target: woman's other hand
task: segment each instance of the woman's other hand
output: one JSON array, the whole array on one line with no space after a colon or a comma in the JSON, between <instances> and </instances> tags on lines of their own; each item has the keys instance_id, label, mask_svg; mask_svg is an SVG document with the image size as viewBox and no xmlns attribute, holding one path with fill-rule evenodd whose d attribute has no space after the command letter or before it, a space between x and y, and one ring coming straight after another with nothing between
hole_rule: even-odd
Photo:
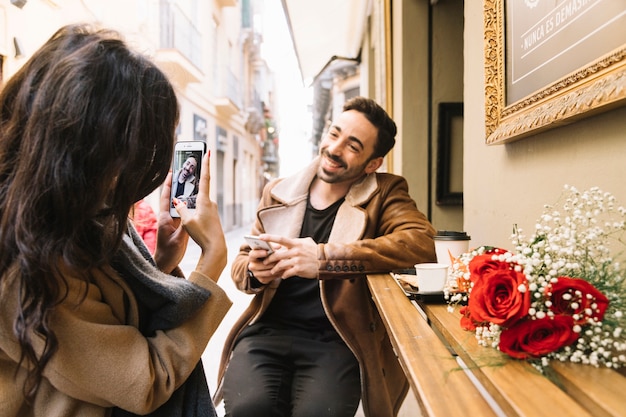
<instances>
[{"instance_id":1,"label":"woman's other hand","mask_svg":"<svg viewBox=\"0 0 626 417\"><path fill-rule=\"evenodd\" d=\"M224 234L219 216L217 204L210 199L210 152L205 155L203 159L195 210L190 210L182 201L174 204L179 215L182 226L189 235L200 247L202 252L195 269L217 281L227 263L227 248Z\"/></svg>"},{"instance_id":2,"label":"woman's other hand","mask_svg":"<svg viewBox=\"0 0 626 417\"><path fill-rule=\"evenodd\" d=\"M188 242L189 236L182 226L181 218L173 218L170 214L171 181L172 173L170 171L163 185L160 200L160 206L158 218L157 243L154 257L158 268L164 272L169 273L175 269L183 259Z\"/></svg>"}]
</instances>

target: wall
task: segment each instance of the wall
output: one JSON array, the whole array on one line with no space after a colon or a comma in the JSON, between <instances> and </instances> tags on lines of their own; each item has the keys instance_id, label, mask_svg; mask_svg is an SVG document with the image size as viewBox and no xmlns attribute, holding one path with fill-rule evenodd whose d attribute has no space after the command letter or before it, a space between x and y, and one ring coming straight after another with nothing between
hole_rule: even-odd
<instances>
[{"instance_id":1,"label":"wall","mask_svg":"<svg viewBox=\"0 0 626 417\"><path fill-rule=\"evenodd\" d=\"M392 2L393 60L393 116L398 125L397 143L393 153L393 172L403 175L409 183L409 190L420 210L426 214L436 228L443 230L463 230L463 206L436 205L438 118L438 107L440 102L463 102L463 2L459 0L442 0L431 6L427 0L418 1L398 0ZM463 178L455 178L456 183L461 183Z\"/></svg>"},{"instance_id":2,"label":"wall","mask_svg":"<svg viewBox=\"0 0 626 417\"><path fill-rule=\"evenodd\" d=\"M531 234L545 204L554 203L566 183L582 191L594 185L614 195L622 205L626 205L626 186L623 179L626 168L626 107L621 108L504 145L485 145L483 34L483 2L465 1L464 64L464 96L465 100L464 149L464 228L472 237L472 245L488 244L501 246L511 249L510 236L514 224L518 224L527 234Z\"/></svg>"},{"instance_id":3,"label":"wall","mask_svg":"<svg viewBox=\"0 0 626 417\"><path fill-rule=\"evenodd\" d=\"M428 177L429 170L428 161L428 144L429 136L428 121L429 117L428 72L428 1L401 0L393 2L392 12L393 88L393 116L398 126L397 143L393 150L393 172L404 176L408 180L410 194L421 211L428 215L429 196Z\"/></svg>"},{"instance_id":4,"label":"wall","mask_svg":"<svg viewBox=\"0 0 626 417\"><path fill-rule=\"evenodd\" d=\"M431 44L430 48L431 58L431 120L430 138L431 142L431 187L430 191L431 211L431 221L438 230L463 230L463 206L457 205L436 205L437 186L438 154L439 104L443 102L463 102L463 2L459 0L440 0L431 7ZM461 177L463 166L450 170L452 176L456 173ZM451 178L450 184L462 184L462 178ZM461 140L455 140L453 144L461 147ZM451 150L451 154L463 153ZM452 187L450 191L459 191ZM462 160L461 154L458 159Z\"/></svg>"}]
</instances>

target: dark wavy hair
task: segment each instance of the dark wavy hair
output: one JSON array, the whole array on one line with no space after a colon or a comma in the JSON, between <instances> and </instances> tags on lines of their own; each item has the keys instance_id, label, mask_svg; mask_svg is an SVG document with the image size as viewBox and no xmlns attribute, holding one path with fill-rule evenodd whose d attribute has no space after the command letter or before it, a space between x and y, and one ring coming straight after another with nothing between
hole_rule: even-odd
<instances>
[{"instance_id":1,"label":"dark wavy hair","mask_svg":"<svg viewBox=\"0 0 626 417\"><path fill-rule=\"evenodd\" d=\"M170 167L179 115L178 102L173 88L165 75L148 59L130 50L118 32L82 24L63 27L52 36L6 84L0 93L0 292L9 277L15 275L20 289L19 311L13 328L22 350L20 363L26 361L33 365L23 390L28 399L32 399L41 380L42 371L59 345L49 324L50 311L67 296L67 283L60 272L59 265L90 280L89 271L108 263L120 245L132 205L163 183ZM31 340L36 333L46 340L44 352L38 356ZM9 273L10 268L17 268L18 274Z\"/></svg>"},{"instance_id":2,"label":"dark wavy hair","mask_svg":"<svg viewBox=\"0 0 626 417\"><path fill-rule=\"evenodd\" d=\"M377 140L374 149L374 153L372 158L383 157L395 146L395 137L397 133L397 127L395 123L385 110L377 103L372 99L359 96L346 101L343 106L343 111L355 110L363 114L378 130Z\"/></svg>"}]
</instances>

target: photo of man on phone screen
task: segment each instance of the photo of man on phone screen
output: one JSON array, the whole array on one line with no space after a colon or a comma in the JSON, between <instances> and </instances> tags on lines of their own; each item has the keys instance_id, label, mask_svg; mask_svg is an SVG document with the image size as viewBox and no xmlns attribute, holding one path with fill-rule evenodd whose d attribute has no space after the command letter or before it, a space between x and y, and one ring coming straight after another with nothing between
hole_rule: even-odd
<instances>
[{"instance_id":1,"label":"photo of man on phone screen","mask_svg":"<svg viewBox=\"0 0 626 417\"><path fill-rule=\"evenodd\" d=\"M197 179L200 175L199 170L201 156L199 152L189 152L185 154L185 158L178 170L174 173L172 187L172 195L179 200L187 202L187 208L195 208L195 197L198 191L198 183Z\"/></svg>"}]
</instances>

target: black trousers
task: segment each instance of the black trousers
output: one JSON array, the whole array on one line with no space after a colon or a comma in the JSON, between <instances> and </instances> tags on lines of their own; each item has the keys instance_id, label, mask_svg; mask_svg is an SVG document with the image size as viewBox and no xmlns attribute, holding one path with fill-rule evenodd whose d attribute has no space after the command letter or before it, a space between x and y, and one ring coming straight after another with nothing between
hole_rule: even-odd
<instances>
[{"instance_id":1,"label":"black trousers","mask_svg":"<svg viewBox=\"0 0 626 417\"><path fill-rule=\"evenodd\" d=\"M334 331L315 333L292 329L277 329L265 324L257 323L244 330L237 343L225 375L224 386L224 404L227 417L354 417L359 404L361 392L359 367L356 359L350 350Z\"/></svg>"}]
</instances>

